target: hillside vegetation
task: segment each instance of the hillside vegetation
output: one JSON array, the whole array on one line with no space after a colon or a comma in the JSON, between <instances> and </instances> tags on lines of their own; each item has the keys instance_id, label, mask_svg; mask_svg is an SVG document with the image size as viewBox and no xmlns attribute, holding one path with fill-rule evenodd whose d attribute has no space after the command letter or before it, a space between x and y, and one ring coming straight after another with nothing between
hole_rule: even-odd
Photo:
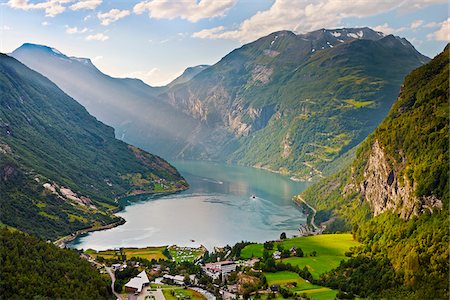
<instances>
[{"instance_id":1,"label":"hillside vegetation","mask_svg":"<svg viewBox=\"0 0 450 300\"><path fill-rule=\"evenodd\" d=\"M301 197L316 208L323 217L321 221L334 221L335 225L329 226L330 230L352 229L354 235L364 246L355 252L353 258L322 278L324 284L362 296L381 295L398 298L448 299L449 237L449 179L448 175L449 155L449 83L448 79L449 61L449 45L444 51L427 64L413 71L406 78L400 94L388 116L357 150L356 157L351 166L307 189Z\"/></svg>"},{"instance_id":2,"label":"hillside vegetation","mask_svg":"<svg viewBox=\"0 0 450 300\"><path fill-rule=\"evenodd\" d=\"M0 58L0 210L0 222L46 239L53 239L72 232L77 229L107 224L118 220L110 213L117 208L116 197L147 192L171 192L185 189L187 184L174 167L159 157L115 139L113 129L101 123L87 113L85 109L46 78L28 68L13 58L2 54Z\"/></svg>"},{"instance_id":3,"label":"hillside vegetation","mask_svg":"<svg viewBox=\"0 0 450 300\"><path fill-rule=\"evenodd\" d=\"M86 261L81 259L76 251L56 248L52 243L47 243L36 238L16 231L14 232L4 228L0 232L0 294L2 299L111 299L112 295L109 287L110 283L108 275L102 275Z\"/></svg>"},{"instance_id":4,"label":"hillside vegetation","mask_svg":"<svg viewBox=\"0 0 450 300\"><path fill-rule=\"evenodd\" d=\"M428 61L408 41L391 35L385 36L368 28L348 28L332 30L323 29L305 34L297 35L288 31L275 32L231 52L216 64L199 73L188 82L172 87L163 96L175 107L191 115L215 131L201 143L205 149L196 157L209 158L270 169L294 175L305 180L321 175L324 168L359 143L370 134L387 114L398 92L404 77L413 69Z\"/></svg>"}]
</instances>

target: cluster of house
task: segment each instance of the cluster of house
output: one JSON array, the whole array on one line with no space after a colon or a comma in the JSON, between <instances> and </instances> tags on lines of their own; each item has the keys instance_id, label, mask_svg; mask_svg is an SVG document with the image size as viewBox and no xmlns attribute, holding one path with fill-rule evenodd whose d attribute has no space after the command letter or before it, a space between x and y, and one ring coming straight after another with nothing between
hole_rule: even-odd
<instances>
[{"instance_id":1,"label":"cluster of house","mask_svg":"<svg viewBox=\"0 0 450 300\"><path fill-rule=\"evenodd\" d=\"M276 251L274 252L273 253L273 257L275 260L283 258L281 256L282 253L280 251ZM297 254L297 249L294 247L293 246L290 250L291 256L296 256Z\"/></svg>"},{"instance_id":2,"label":"cluster of house","mask_svg":"<svg viewBox=\"0 0 450 300\"><path fill-rule=\"evenodd\" d=\"M112 270L114 271L119 270L121 271L127 267L127 264L124 262L123 264L117 263L111 265Z\"/></svg>"},{"instance_id":3,"label":"cluster of house","mask_svg":"<svg viewBox=\"0 0 450 300\"><path fill-rule=\"evenodd\" d=\"M206 275L212 278L212 279L216 279L222 276L222 279L226 278L231 272L236 271L237 266L236 262L232 261L220 261L218 262L208 263L203 266L202 267L202 268Z\"/></svg>"}]
</instances>

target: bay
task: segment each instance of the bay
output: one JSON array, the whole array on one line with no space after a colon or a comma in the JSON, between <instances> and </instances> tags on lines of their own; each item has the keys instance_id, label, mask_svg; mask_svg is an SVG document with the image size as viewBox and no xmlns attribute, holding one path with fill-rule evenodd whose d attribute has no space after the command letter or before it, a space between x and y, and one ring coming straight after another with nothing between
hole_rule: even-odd
<instances>
[{"instance_id":1,"label":"bay","mask_svg":"<svg viewBox=\"0 0 450 300\"><path fill-rule=\"evenodd\" d=\"M139 247L169 245L189 246L194 247L203 245L209 249L218 246L232 245L241 240L259 242L276 239L285 231L289 237L298 233L297 228L307 220L291 198L305 189L308 183L291 181L288 177L255 168L222 164L210 162L176 161L172 163L189 182L191 188L178 194L141 196L131 197L121 200L125 208L117 214L127 220L124 225L103 231L93 232L81 237L68 244L69 247L102 250L120 247Z\"/></svg>"}]
</instances>

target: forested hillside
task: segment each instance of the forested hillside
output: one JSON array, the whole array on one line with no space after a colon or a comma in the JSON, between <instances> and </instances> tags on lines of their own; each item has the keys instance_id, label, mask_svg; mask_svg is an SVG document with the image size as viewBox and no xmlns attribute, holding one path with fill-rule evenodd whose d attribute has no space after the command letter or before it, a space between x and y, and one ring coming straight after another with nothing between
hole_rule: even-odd
<instances>
[{"instance_id":1,"label":"forested hillside","mask_svg":"<svg viewBox=\"0 0 450 300\"><path fill-rule=\"evenodd\" d=\"M81 259L75 250L60 249L52 244L22 233L2 228L0 232L0 299L112 299L109 275L102 275L86 261Z\"/></svg>"},{"instance_id":2,"label":"forested hillside","mask_svg":"<svg viewBox=\"0 0 450 300\"><path fill-rule=\"evenodd\" d=\"M46 239L53 239L82 228L105 225L118 219L110 214L117 206L116 198L136 193L171 192L185 189L187 184L174 167L159 157L115 139L113 129L99 122L74 100L65 94L54 84L46 78L28 68L13 58L2 54L0 60L0 222Z\"/></svg>"},{"instance_id":3,"label":"forested hillside","mask_svg":"<svg viewBox=\"0 0 450 300\"><path fill-rule=\"evenodd\" d=\"M349 167L307 189L301 197L318 210L319 221L327 221L329 230L340 230L351 229L358 240L364 244L363 249L355 249L354 258L323 278L323 284L363 296L384 295L391 298L448 299L449 237L449 101L449 45L445 50L429 63L413 71L406 78L400 94L388 116L357 150L356 159Z\"/></svg>"}]
</instances>

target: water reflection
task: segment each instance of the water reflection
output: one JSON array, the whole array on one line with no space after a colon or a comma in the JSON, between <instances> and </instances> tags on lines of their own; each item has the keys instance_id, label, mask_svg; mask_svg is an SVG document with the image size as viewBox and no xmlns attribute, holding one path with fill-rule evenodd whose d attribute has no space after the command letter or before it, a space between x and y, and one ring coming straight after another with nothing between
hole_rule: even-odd
<instances>
[{"instance_id":1,"label":"water reflection","mask_svg":"<svg viewBox=\"0 0 450 300\"><path fill-rule=\"evenodd\" d=\"M306 220L291 200L292 196L302 191L305 187L304 183L293 182L283 176L252 168L233 166L204 162L175 162L174 164L190 183L191 188L181 193L162 196L146 196L134 197L123 200L121 204L128 205L118 214L128 220L125 225L105 231L92 233L73 242L71 246L79 248L93 248L98 250L125 246L142 247L152 245L162 245L175 244L189 246L197 246L202 244L209 248L231 244L242 240L259 241L278 238L282 231L294 235L299 225ZM257 196L253 200L252 195Z\"/></svg>"}]
</instances>

